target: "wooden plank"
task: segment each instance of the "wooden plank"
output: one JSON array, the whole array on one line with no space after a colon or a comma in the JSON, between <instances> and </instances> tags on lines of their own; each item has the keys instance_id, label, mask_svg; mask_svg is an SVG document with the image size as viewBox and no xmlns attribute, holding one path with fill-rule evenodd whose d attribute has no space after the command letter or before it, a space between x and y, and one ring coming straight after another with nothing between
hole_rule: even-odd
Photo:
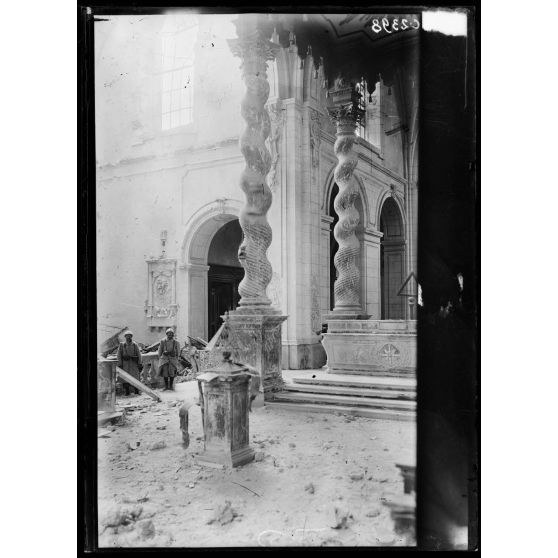
<instances>
[{"instance_id":1,"label":"wooden plank","mask_svg":"<svg viewBox=\"0 0 558 558\"><path fill-rule=\"evenodd\" d=\"M155 392L138 380L126 372L120 367L116 366L116 371L118 376L124 381L130 384L141 391L145 393L157 401L162 401L161 397Z\"/></svg>"}]
</instances>

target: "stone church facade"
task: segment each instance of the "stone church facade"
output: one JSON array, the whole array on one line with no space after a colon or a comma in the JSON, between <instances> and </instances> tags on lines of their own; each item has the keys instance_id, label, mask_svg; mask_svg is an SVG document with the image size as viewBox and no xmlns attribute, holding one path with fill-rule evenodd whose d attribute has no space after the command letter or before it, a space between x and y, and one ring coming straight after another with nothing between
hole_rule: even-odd
<instances>
[{"instance_id":1,"label":"stone church facade","mask_svg":"<svg viewBox=\"0 0 558 558\"><path fill-rule=\"evenodd\" d=\"M238 303L238 284L243 274L237 255L243 233L237 222L245 200L239 182L245 160L237 144L243 125L240 108L244 89L238 62L227 42L236 36L231 15L169 15L144 18L127 16L95 24L97 182L97 269L98 321L101 326L132 328L136 339L147 344L160 338L167 327L174 327L181 342L187 335L209 339L220 323L218 316ZM272 160L267 182L273 197L267 216L273 237L267 255L273 271L266 294L287 318L282 327L282 368L320 368L327 360L320 333L334 305L335 266L332 261L338 246L332 232L338 218L333 201L339 189L333 174L339 160L334 151L337 130L330 111L332 76L344 70L343 61L322 59L288 26L270 37L279 46L275 59L268 63L270 132L266 142ZM358 212L356 265L360 273L358 304L362 314L376 320L413 320L415 310L400 293L406 279L416 270L418 175L418 74L416 57L400 55L396 44L389 46L389 65L372 79L360 80L363 117L353 149L357 161L353 174L357 192L353 205Z\"/></svg>"}]
</instances>

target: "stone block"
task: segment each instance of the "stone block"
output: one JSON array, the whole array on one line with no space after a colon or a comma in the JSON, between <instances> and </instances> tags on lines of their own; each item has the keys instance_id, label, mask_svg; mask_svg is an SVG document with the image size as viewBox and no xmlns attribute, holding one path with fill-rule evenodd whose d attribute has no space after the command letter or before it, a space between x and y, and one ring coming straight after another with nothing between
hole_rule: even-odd
<instances>
[{"instance_id":1,"label":"stone block","mask_svg":"<svg viewBox=\"0 0 558 558\"><path fill-rule=\"evenodd\" d=\"M333 320L328 323L328 333L324 335L322 342L327 354L327 361L328 371L332 373L362 372L383 373L396 371L414 373L416 368L416 322L401 320Z\"/></svg>"},{"instance_id":2,"label":"stone block","mask_svg":"<svg viewBox=\"0 0 558 558\"><path fill-rule=\"evenodd\" d=\"M237 362L250 365L261 373L260 392L265 395L281 389L283 383L282 373L281 324L286 320L286 316L282 315L278 312L260 313L242 313L242 308L229 313L229 345L233 360Z\"/></svg>"}]
</instances>

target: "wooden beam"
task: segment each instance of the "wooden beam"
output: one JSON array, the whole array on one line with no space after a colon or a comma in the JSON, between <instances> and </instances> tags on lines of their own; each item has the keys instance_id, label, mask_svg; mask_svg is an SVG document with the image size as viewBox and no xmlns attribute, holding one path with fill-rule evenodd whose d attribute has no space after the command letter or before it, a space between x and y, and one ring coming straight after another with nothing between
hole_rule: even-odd
<instances>
[{"instance_id":1,"label":"wooden beam","mask_svg":"<svg viewBox=\"0 0 558 558\"><path fill-rule=\"evenodd\" d=\"M157 401L162 401L161 397L155 392L149 388L140 381L135 378L126 372L120 367L116 366L116 371L118 376L125 382L130 384L141 391L145 393Z\"/></svg>"}]
</instances>

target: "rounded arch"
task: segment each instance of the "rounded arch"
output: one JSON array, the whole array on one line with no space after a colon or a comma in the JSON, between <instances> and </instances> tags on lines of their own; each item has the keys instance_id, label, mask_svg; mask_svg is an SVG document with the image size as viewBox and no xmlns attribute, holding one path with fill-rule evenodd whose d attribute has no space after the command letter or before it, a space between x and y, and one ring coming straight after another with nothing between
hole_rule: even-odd
<instances>
[{"instance_id":1,"label":"rounded arch","mask_svg":"<svg viewBox=\"0 0 558 558\"><path fill-rule=\"evenodd\" d=\"M207 265L207 257L211 240L216 232L226 223L239 218L240 212L242 205L238 200L222 198L209 203L203 206L195 212L186 224L183 236L183 240L181 248L181 265L196 264Z\"/></svg>"},{"instance_id":2,"label":"rounded arch","mask_svg":"<svg viewBox=\"0 0 558 558\"><path fill-rule=\"evenodd\" d=\"M330 170L327 176L322 201L322 214L329 215L329 209L331 205L331 198L334 187L336 184L334 176L334 172L337 165L334 165ZM362 226L367 228L369 221L369 209L368 198L364 184L360 176L356 173L352 175L355 179L358 186L362 207L363 221Z\"/></svg>"},{"instance_id":3,"label":"rounded arch","mask_svg":"<svg viewBox=\"0 0 558 558\"><path fill-rule=\"evenodd\" d=\"M242 205L240 201L232 199L221 198L204 205L195 212L185 225L180 253L181 284L178 314L179 329L187 335L194 337L208 338L209 328L209 311L208 306L209 296L208 273L211 267L208 263L208 255L212 240L221 227L229 222L239 218Z\"/></svg>"},{"instance_id":4,"label":"rounded arch","mask_svg":"<svg viewBox=\"0 0 558 558\"><path fill-rule=\"evenodd\" d=\"M333 219L328 219L329 223L329 231L326 242L328 247L329 272L326 279L327 283L325 287L329 293L329 303L328 310L332 310L335 306L334 293L334 285L337 272L334 262L335 253L337 252L338 246L334 236L334 229L337 222L338 218L333 209L334 195L338 190L334 175L335 166L333 166L327 177L324 190L324 196L322 200L322 214ZM355 231L355 233L360 245L360 252L357 258L356 264L360 271L361 276L361 285L360 300L362 305L365 305L366 298L365 281L362 280L365 276L364 237L364 232L368 226L369 222L369 211L368 200L365 188L361 178L355 172L354 176L360 196L355 201L355 207L359 213L360 217L360 221Z\"/></svg>"},{"instance_id":5,"label":"rounded arch","mask_svg":"<svg viewBox=\"0 0 558 558\"><path fill-rule=\"evenodd\" d=\"M393 189L383 191L378 199L378 202L376 208L375 223L379 231L380 228L380 220L382 212L384 205L388 199L391 199L397 206L399 213L401 217L403 230L406 230L406 215L404 210L404 206L400 197L396 194L394 194Z\"/></svg>"},{"instance_id":6,"label":"rounded arch","mask_svg":"<svg viewBox=\"0 0 558 558\"><path fill-rule=\"evenodd\" d=\"M382 200L378 222L378 227L382 235L380 243L380 275L381 305L380 311L381 319L387 319L394 320L405 319L407 310L400 292L407 274L406 263L406 235L404 218L397 197L389 195Z\"/></svg>"}]
</instances>

